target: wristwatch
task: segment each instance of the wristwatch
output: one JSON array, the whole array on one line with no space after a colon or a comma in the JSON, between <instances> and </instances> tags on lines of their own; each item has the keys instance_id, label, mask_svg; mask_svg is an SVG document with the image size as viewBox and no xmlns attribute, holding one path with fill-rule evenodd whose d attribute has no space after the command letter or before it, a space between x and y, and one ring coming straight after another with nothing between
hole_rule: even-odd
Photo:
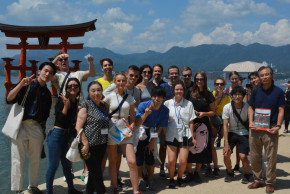
<instances>
[{"instance_id":1,"label":"wristwatch","mask_svg":"<svg viewBox=\"0 0 290 194\"><path fill-rule=\"evenodd\" d=\"M275 127L279 127L280 130L281 126L282 125L275 125Z\"/></svg>"}]
</instances>

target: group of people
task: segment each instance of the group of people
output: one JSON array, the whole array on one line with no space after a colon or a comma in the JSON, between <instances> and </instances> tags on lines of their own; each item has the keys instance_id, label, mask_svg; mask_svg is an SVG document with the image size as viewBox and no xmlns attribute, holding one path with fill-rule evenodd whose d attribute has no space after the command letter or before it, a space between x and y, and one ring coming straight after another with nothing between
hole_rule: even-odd
<instances>
[{"instance_id":1,"label":"group of people","mask_svg":"<svg viewBox=\"0 0 290 194\"><path fill-rule=\"evenodd\" d=\"M82 82L95 73L93 56L88 56L89 69L85 71L69 72L68 54L59 51L52 62L44 62L39 67L37 78L33 75L22 80L9 91L6 99L7 103L20 103L26 91L29 88L28 97L25 106L24 116L17 139L12 141L11 151L12 157L11 190L22 193L23 166L25 155L29 156L29 185L28 192L33 193L43 193L38 188L38 172L44 139L47 138L49 166L46 175L46 194L53 194L53 184L54 176L60 161L63 167L63 171L68 187L68 193L73 194L82 193L74 188L71 163L66 159L66 154L75 135L80 134L80 152L84 160L84 174L87 178L86 187L86 192L90 194L97 193L107 193L103 181L103 175L107 159L109 163L109 173L113 193L117 193L126 186L122 182L119 173L122 156L126 158L129 169L129 174L134 194L144 191L157 189L153 179L155 165L159 162L160 168L159 176L166 179L165 168L165 159L167 154L169 178L168 188L184 187L188 183L192 181L201 183L200 171L203 165L207 166L206 176L217 177L219 173L217 155L214 144L220 145L220 141L224 137L224 161L227 171L225 182L230 182L234 177L234 171L239 169L240 159L244 169L244 176L241 183L248 184L250 180L250 162L247 157L250 153L254 182L247 187L251 189L263 186L262 167L262 150L267 159L266 182L266 192L271 193L275 191L273 185L276 180L276 163L278 143L278 132L281 127L284 117L285 97L289 99L280 88L274 85L272 68L264 66L249 75L251 83L246 89L241 86L243 80L237 72L231 72L229 79L232 85L225 89L226 81L220 77L214 80L215 91L211 92L207 85L207 77L205 72L199 70L193 77L191 67L183 67L180 73L178 66L169 66L168 71L169 83L162 79L163 67L160 63L153 66L143 65L140 68L134 65L129 66L126 73L117 73L113 75L113 61L108 58L101 59L100 63L104 76L89 83L87 88L88 96L84 97L82 91ZM46 138L45 122L48 118L52 102L50 93L45 84L50 81L58 88L59 96L55 105L55 121L53 129L48 129ZM260 109L265 109L270 112L267 130L258 130L255 113ZM231 156L236 146L237 165L232 169ZM157 139L159 139L159 152L157 148ZM192 163L196 164L193 171ZM212 171L211 163L215 164ZM186 178L182 177L186 171Z\"/></svg>"}]
</instances>

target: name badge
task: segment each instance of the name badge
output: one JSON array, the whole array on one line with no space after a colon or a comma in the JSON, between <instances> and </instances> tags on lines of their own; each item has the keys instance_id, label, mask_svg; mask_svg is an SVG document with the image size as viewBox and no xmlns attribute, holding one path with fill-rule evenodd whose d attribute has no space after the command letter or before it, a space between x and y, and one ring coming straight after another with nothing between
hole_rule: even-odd
<instances>
[{"instance_id":1,"label":"name badge","mask_svg":"<svg viewBox=\"0 0 290 194\"><path fill-rule=\"evenodd\" d=\"M151 139L154 138L158 138L158 133L156 132L152 132L150 133Z\"/></svg>"},{"instance_id":2,"label":"name badge","mask_svg":"<svg viewBox=\"0 0 290 194\"><path fill-rule=\"evenodd\" d=\"M183 128L183 124L179 124L178 122L177 127L177 129L182 129Z\"/></svg>"},{"instance_id":3,"label":"name badge","mask_svg":"<svg viewBox=\"0 0 290 194\"><path fill-rule=\"evenodd\" d=\"M108 128L102 128L101 131L102 136L103 135L107 135L108 133Z\"/></svg>"}]
</instances>

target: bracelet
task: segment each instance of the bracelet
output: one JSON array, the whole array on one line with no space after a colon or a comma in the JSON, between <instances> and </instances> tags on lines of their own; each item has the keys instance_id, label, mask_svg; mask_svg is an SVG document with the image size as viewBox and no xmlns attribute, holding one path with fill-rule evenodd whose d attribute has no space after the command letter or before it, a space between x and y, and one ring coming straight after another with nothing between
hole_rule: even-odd
<instances>
[{"instance_id":1,"label":"bracelet","mask_svg":"<svg viewBox=\"0 0 290 194\"><path fill-rule=\"evenodd\" d=\"M275 127L279 127L279 129L281 129L281 125L275 125Z\"/></svg>"}]
</instances>

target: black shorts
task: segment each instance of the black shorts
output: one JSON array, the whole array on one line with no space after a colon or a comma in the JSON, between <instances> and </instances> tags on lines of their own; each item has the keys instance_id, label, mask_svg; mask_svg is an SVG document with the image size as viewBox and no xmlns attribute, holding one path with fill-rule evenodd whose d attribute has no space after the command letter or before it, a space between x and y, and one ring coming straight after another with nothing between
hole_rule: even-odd
<instances>
[{"instance_id":1,"label":"black shorts","mask_svg":"<svg viewBox=\"0 0 290 194\"><path fill-rule=\"evenodd\" d=\"M155 164L155 162L154 155L150 152L149 154L148 148L146 146L150 143L149 140L149 135L145 140L141 141L139 141L137 148L136 156L136 160L137 166L143 166L144 160L145 160L146 165L150 166Z\"/></svg>"},{"instance_id":2,"label":"black shorts","mask_svg":"<svg viewBox=\"0 0 290 194\"><path fill-rule=\"evenodd\" d=\"M178 148L187 147L188 147L188 139L187 138L183 140L186 142L178 142L176 138L174 138L173 142L167 141L166 140L166 145L170 145Z\"/></svg>"},{"instance_id":3,"label":"black shorts","mask_svg":"<svg viewBox=\"0 0 290 194\"><path fill-rule=\"evenodd\" d=\"M240 135L230 132L228 134L228 139L229 145L231 150L233 150L234 147L238 144L239 144L239 153L241 153L247 155L249 154L249 136L247 135Z\"/></svg>"}]
</instances>

